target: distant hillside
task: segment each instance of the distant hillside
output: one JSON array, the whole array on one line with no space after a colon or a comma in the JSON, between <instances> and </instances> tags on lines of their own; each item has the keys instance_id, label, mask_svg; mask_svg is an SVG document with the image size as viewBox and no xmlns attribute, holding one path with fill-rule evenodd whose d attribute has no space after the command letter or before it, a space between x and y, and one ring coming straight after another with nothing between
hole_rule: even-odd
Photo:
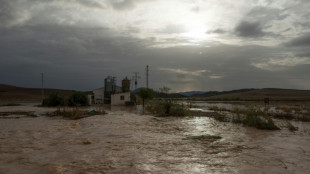
<instances>
[{"instance_id":1,"label":"distant hillside","mask_svg":"<svg viewBox=\"0 0 310 174\"><path fill-rule=\"evenodd\" d=\"M260 89L245 91L237 92L233 92L226 94L214 95L210 96L204 95L196 95L195 98L199 98L209 100L261 100L268 97L272 100L310 100L310 90L303 90L285 89L281 89L267 88L265 89ZM234 90L237 91L239 90Z\"/></svg>"},{"instance_id":2,"label":"distant hillside","mask_svg":"<svg viewBox=\"0 0 310 174\"><path fill-rule=\"evenodd\" d=\"M165 94L157 91L153 91L155 92L153 93L155 98L181 98L185 96L179 93L171 93ZM139 94L139 92L141 88L138 88L133 91L132 92L136 94Z\"/></svg>"},{"instance_id":3,"label":"distant hillside","mask_svg":"<svg viewBox=\"0 0 310 174\"><path fill-rule=\"evenodd\" d=\"M1 103L10 102L41 102L41 89L39 88L27 88L12 86L10 85L0 84L0 101ZM46 96L52 92L59 92L62 96L66 97L71 95L74 91L69 90L51 89L44 89L44 92L45 96Z\"/></svg>"},{"instance_id":4,"label":"distant hillside","mask_svg":"<svg viewBox=\"0 0 310 174\"><path fill-rule=\"evenodd\" d=\"M216 91L211 91L198 94L193 94L192 97L208 97L222 95L226 94L241 93L255 90L257 89L249 88L251 89L242 89L227 91L220 91L222 92Z\"/></svg>"},{"instance_id":5,"label":"distant hillside","mask_svg":"<svg viewBox=\"0 0 310 174\"><path fill-rule=\"evenodd\" d=\"M189 97L195 95L200 95L206 93L205 91L190 91L186 92L180 92L179 94L183 95L184 96Z\"/></svg>"}]
</instances>

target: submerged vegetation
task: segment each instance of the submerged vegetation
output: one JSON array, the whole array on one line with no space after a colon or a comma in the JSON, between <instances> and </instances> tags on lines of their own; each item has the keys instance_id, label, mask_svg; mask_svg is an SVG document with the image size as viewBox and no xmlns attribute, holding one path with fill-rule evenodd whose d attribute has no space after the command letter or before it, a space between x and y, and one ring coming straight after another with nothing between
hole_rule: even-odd
<instances>
[{"instance_id":1,"label":"submerged vegetation","mask_svg":"<svg viewBox=\"0 0 310 174\"><path fill-rule=\"evenodd\" d=\"M183 103L179 103L168 100L162 100L160 101L155 101L150 104L147 109L153 114L160 117L175 116L179 117L188 116L206 116L211 117L219 121L224 122L230 122L239 124L243 124L245 126L254 127L259 129L276 130L280 129L274 122L271 115L270 115L265 111L255 107L251 107L244 109L234 108L233 110L229 110L224 108L214 107L212 109L217 111L213 112L191 111L188 106Z\"/></svg>"},{"instance_id":2,"label":"submerged vegetation","mask_svg":"<svg viewBox=\"0 0 310 174\"><path fill-rule=\"evenodd\" d=\"M0 112L0 119L18 119L24 117L36 117L39 115L36 115L34 111L11 111L9 112Z\"/></svg>"},{"instance_id":3,"label":"submerged vegetation","mask_svg":"<svg viewBox=\"0 0 310 174\"><path fill-rule=\"evenodd\" d=\"M150 104L147 109L153 114L160 117L175 116L190 116L191 114L190 110L188 108L181 104L175 103L173 101L169 100L164 100L162 101L155 101Z\"/></svg>"},{"instance_id":4,"label":"submerged vegetation","mask_svg":"<svg viewBox=\"0 0 310 174\"><path fill-rule=\"evenodd\" d=\"M239 124L243 124L245 126L254 127L260 129L274 130L278 130L279 128L280 127L276 126L272 118L272 116L268 115L267 112L261 110L253 107L251 107L242 110L238 108L234 108L233 110L225 110L225 114L218 114L214 116L215 119L222 122L230 122Z\"/></svg>"},{"instance_id":5,"label":"submerged vegetation","mask_svg":"<svg viewBox=\"0 0 310 174\"><path fill-rule=\"evenodd\" d=\"M47 114L45 115L51 117L60 116L66 119L75 120L92 116L97 115L103 115L107 113L103 110L88 110L88 111L77 109L79 108L74 108L67 110L63 109L62 112L59 107L56 111L52 112L45 113Z\"/></svg>"},{"instance_id":6,"label":"submerged vegetation","mask_svg":"<svg viewBox=\"0 0 310 174\"><path fill-rule=\"evenodd\" d=\"M246 116L242 123L247 126L254 127L260 129L277 130L279 130L279 127L276 126L272 118L267 113L260 110L253 108L251 108L246 110Z\"/></svg>"}]
</instances>

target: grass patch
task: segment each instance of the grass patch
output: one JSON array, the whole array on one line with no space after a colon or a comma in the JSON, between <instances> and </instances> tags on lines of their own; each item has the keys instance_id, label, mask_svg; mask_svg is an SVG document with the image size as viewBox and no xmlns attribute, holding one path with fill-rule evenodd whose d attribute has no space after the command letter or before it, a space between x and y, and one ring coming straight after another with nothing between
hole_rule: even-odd
<instances>
[{"instance_id":1,"label":"grass patch","mask_svg":"<svg viewBox=\"0 0 310 174\"><path fill-rule=\"evenodd\" d=\"M249 107L251 108L243 109L235 108L229 112L233 115L231 116L223 115L217 114L219 115L214 116L215 119L222 122L230 122L235 123L242 124L245 126L254 127L258 129L275 130L279 130L279 127L275 125L274 120L273 122L272 116L270 116L266 110L261 110L254 107Z\"/></svg>"},{"instance_id":2,"label":"grass patch","mask_svg":"<svg viewBox=\"0 0 310 174\"><path fill-rule=\"evenodd\" d=\"M84 118L96 115L103 115L107 113L103 110L99 111L93 110L87 111L79 110L78 108L74 108L74 109L67 111L69 110L65 110L61 111L60 108L53 112L46 113L46 116L52 117L57 116L61 116L66 119L75 120Z\"/></svg>"},{"instance_id":3,"label":"grass patch","mask_svg":"<svg viewBox=\"0 0 310 174\"><path fill-rule=\"evenodd\" d=\"M191 112L185 105L181 104L174 103L171 101L156 101L158 102L154 102L149 105L148 104L147 110L153 114L160 117L175 116L181 117L186 116L190 116L191 114Z\"/></svg>"},{"instance_id":4,"label":"grass patch","mask_svg":"<svg viewBox=\"0 0 310 174\"><path fill-rule=\"evenodd\" d=\"M34 114L34 111L14 111L12 112L0 112L0 118L5 118L10 119L17 118L21 118L21 116L32 117L36 117L38 116Z\"/></svg>"},{"instance_id":5,"label":"grass patch","mask_svg":"<svg viewBox=\"0 0 310 174\"><path fill-rule=\"evenodd\" d=\"M245 116L246 116L244 120L243 119L243 124L247 126L254 127L260 129L275 130L279 130L279 127L277 127L271 117L271 116L268 115L267 112L262 111L258 109L252 108L251 108L247 110Z\"/></svg>"},{"instance_id":6,"label":"grass patch","mask_svg":"<svg viewBox=\"0 0 310 174\"><path fill-rule=\"evenodd\" d=\"M1 106L21 106L21 104L13 103L6 103L8 104L4 104L0 105Z\"/></svg>"},{"instance_id":7,"label":"grass patch","mask_svg":"<svg viewBox=\"0 0 310 174\"><path fill-rule=\"evenodd\" d=\"M213 117L214 119L219 121L222 122L230 122L229 116L228 118L227 116L220 114L215 114Z\"/></svg>"}]
</instances>

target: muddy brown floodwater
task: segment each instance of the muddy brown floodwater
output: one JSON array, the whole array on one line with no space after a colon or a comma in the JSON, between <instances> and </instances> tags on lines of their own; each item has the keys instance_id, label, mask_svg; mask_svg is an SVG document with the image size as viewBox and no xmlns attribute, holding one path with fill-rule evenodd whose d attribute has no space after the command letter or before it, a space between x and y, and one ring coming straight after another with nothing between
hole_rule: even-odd
<instances>
[{"instance_id":1,"label":"muddy brown floodwater","mask_svg":"<svg viewBox=\"0 0 310 174\"><path fill-rule=\"evenodd\" d=\"M85 173L282 173L310 173L310 124L306 122L293 122L299 127L298 131L292 132L284 128L278 131L265 131L229 123L223 123L207 117L192 117L178 118L174 117L164 118L136 114L134 110L120 109L108 110L106 115L99 115L77 120L68 120L58 117L20 117L16 119L0 118L0 173L10 174L21 173L25 174L44 173L58 174ZM0 112L17 111L34 111L39 115L47 111L55 110L50 108L40 108L32 106L12 106L10 107L0 107Z\"/></svg>"}]
</instances>

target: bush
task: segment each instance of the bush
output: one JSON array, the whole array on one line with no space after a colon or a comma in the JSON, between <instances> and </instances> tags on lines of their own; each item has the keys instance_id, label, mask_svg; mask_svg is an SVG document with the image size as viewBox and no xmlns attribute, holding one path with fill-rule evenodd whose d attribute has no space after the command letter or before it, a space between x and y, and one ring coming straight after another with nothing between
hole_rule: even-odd
<instances>
[{"instance_id":1,"label":"bush","mask_svg":"<svg viewBox=\"0 0 310 174\"><path fill-rule=\"evenodd\" d=\"M50 93L48 97L43 100L42 105L45 106L59 106L64 105L64 98L57 92L54 92Z\"/></svg>"},{"instance_id":2,"label":"bush","mask_svg":"<svg viewBox=\"0 0 310 174\"><path fill-rule=\"evenodd\" d=\"M68 101L68 105L71 106L86 106L90 103L88 103L88 99L85 93L81 92L75 92L69 97Z\"/></svg>"},{"instance_id":3,"label":"bush","mask_svg":"<svg viewBox=\"0 0 310 174\"><path fill-rule=\"evenodd\" d=\"M244 121L243 122L244 125L257 128L260 129L277 130L279 129L274 123L271 117L266 114L266 113L259 110L255 110L253 107L246 112L246 117Z\"/></svg>"},{"instance_id":4,"label":"bush","mask_svg":"<svg viewBox=\"0 0 310 174\"><path fill-rule=\"evenodd\" d=\"M170 101L164 101L160 102L152 103L152 107L150 107L147 109L158 116L186 116L190 115L190 111L182 105L173 103Z\"/></svg>"},{"instance_id":5,"label":"bush","mask_svg":"<svg viewBox=\"0 0 310 174\"><path fill-rule=\"evenodd\" d=\"M186 116L190 115L190 111L188 109L181 106L176 106L171 108L169 113L167 114L174 116Z\"/></svg>"}]
</instances>

